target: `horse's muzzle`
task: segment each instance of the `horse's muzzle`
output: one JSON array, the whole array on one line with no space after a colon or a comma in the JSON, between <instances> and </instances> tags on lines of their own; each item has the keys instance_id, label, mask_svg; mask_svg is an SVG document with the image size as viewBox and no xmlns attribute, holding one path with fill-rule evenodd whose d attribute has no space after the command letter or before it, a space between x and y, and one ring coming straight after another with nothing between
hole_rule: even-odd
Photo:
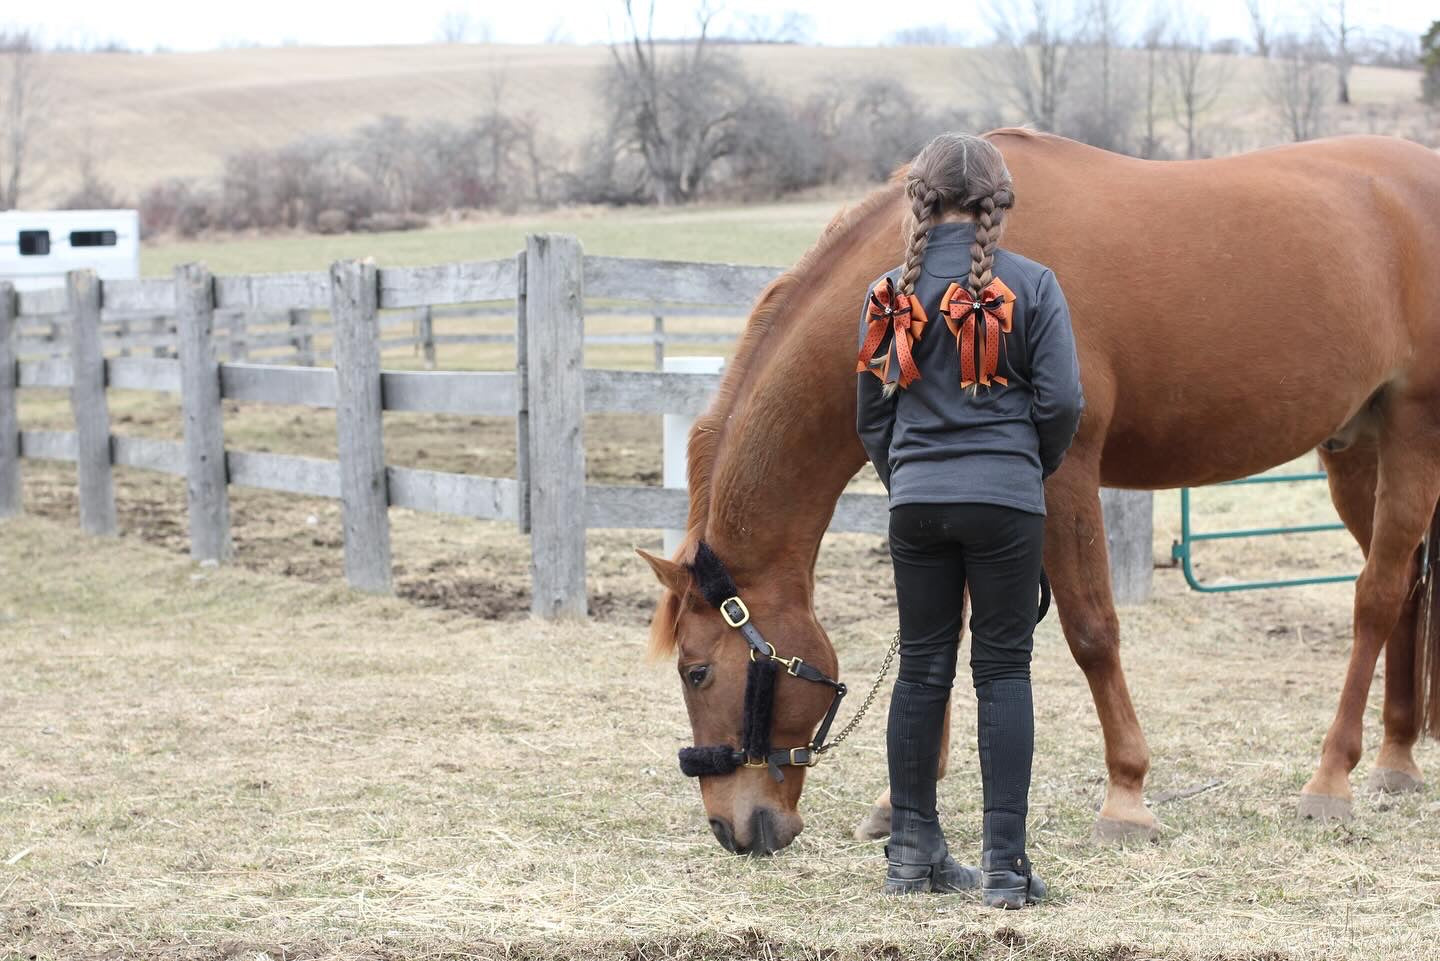
<instances>
[{"instance_id":1,"label":"horse's muzzle","mask_svg":"<svg viewBox=\"0 0 1440 961\"><path fill-rule=\"evenodd\" d=\"M802 823L796 817L793 829L786 826L791 819L778 817L769 808L757 808L751 815L748 826L750 836L747 844L740 844L729 821L723 818L711 817L709 823L712 832L722 847L733 854L756 856L769 856L788 846L798 834Z\"/></svg>"}]
</instances>

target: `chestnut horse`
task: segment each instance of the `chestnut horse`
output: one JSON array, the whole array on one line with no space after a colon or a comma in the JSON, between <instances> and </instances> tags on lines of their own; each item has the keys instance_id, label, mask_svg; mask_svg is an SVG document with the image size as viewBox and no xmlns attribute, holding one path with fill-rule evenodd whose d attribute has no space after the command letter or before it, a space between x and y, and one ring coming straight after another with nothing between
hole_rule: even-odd
<instances>
[{"instance_id":1,"label":"chestnut horse","mask_svg":"<svg viewBox=\"0 0 1440 961\"><path fill-rule=\"evenodd\" d=\"M1337 711L1299 802L1301 814L1326 819L1350 816L1350 775L1362 753L1362 717L1380 648L1387 647L1382 739L1372 783L1385 790L1414 789L1422 780L1411 750L1423 728L1440 729L1440 630L1420 629L1440 620L1418 617L1419 550L1440 495L1440 156L1412 143L1380 137L1339 138L1212 160L1158 163L1116 155L1057 137L1010 129L990 133L1013 173L1018 198L1004 246L1053 267L1071 307L1088 406L1065 465L1048 481L1045 559L1066 641L1089 683L1103 731L1109 782L1096 826L1099 836L1154 832L1157 824L1141 797L1150 755L1130 698L1119 655L1119 626L1109 587L1099 487L1155 489L1208 484L1268 470L1321 445L1334 504L1367 557L1355 590L1354 641ZM675 653L696 744L738 744L748 647L696 593L686 563L703 539L729 568L760 630L780 650L837 677L837 657L813 610L813 568L821 539L842 489L866 460L854 428L856 319L869 282L903 260L901 226L907 205L895 181L831 223L813 250L762 293L715 399L690 437L690 505L686 540L672 560L646 556L665 590L652 623L652 648ZM797 808L806 770L792 767L780 783L764 770L743 767L729 775L701 777L702 799L716 834L730 850L768 852L787 846L803 826ZM773 743L805 744L829 703L829 690L783 676L777 689ZM888 825L883 795L872 817Z\"/></svg>"}]
</instances>

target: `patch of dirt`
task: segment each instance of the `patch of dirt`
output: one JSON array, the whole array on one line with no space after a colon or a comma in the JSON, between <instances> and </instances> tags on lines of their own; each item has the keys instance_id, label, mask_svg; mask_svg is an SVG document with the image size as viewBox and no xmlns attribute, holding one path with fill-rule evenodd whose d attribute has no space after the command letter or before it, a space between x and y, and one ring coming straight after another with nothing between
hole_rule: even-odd
<instances>
[{"instance_id":1,"label":"patch of dirt","mask_svg":"<svg viewBox=\"0 0 1440 961\"><path fill-rule=\"evenodd\" d=\"M528 616L530 607L530 594L527 589L496 584L492 581L466 577L446 579L427 577L403 580L397 586L396 594L421 606L441 608L487 619L508 619Z\"/></svg>"}]
</instances>

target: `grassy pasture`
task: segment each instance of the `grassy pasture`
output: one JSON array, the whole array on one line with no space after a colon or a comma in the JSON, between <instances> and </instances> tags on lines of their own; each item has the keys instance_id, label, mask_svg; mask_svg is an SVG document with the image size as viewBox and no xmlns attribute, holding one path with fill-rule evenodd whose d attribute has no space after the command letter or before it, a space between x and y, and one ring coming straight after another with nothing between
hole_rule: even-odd
<instances>
[{"instance_id":1,"label":"grassy pasture","mask_svg":"<svg viewBox=\"0 0 1440 961\"><path fill-rule=\"evenodd\" d=\"M670 667L642 662L645 606L629 603L581 626L473 617L345 592L333 567L319 583L242 563L202 570L163 544L166 516L126 510L121 539L100 541L78 535L72 508L42 503L54 476L27 489L32 516L0 527L0 671L5 733L0 746L0 958L693 958L1045 958L1422 959L1440 935L1440 804L1431 792L1392 799L1360 793L1352 827L1322 829L1294 822L1292 798L1307 774L1332 707L1348 641L1348 590L1342 587L1207 599L1185 591L1176 572L1159 571L1156 602L1123 613L1132 686L1155 756L1149 798L1168 829L1160 843L1100 850L1086 839L1104 775L1089 693L1050 619L1037 637L1038 739L1032 849L1057 891L1054 906L1009 917L987 912L963 895L898 902L875 893L883 866L878 845L850 841L849 830L883 784L883 699L859 735L806 785L807 829L791 850L765 862L731 858L710 840L694 787L675 771L674 750L689 739ZM877 668L892 621L885 559L874 536L831 536L821 554L819 608L853 682ZM509 530L403 515L396 520L397 562L479 548L494 569L525 564L524 541ZM978 843L978 773L969 740L974 702L959 688L953 773L942 789L942 811L962 853ZM653 534L601 531L591 542L592 579L611 594L653 595L647 576L624 555ZM328 538L338 525L331 510L308 535ZM1368 716L1370 745L1378 738L1378 696ZM134 473L123 472L122 497L136 497ZM1433 770L1440 755L1426 744L1418 759Z\"/></svg>"}]
</instances>

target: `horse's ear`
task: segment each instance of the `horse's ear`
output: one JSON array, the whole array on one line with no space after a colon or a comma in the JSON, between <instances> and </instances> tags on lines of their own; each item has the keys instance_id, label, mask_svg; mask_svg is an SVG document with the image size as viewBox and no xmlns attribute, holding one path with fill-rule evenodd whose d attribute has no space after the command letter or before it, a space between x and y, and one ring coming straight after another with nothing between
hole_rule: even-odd
<instances>
[{"instance_id":1,"label":"horse's ear","mask_svg":"<svg viewBox=\"0 0 1440 961\"><path fill-rule=\"evenodd\" d=\"M636 553L648 563L661 585L678 596L685 596L692 583L690 572L686 567L674 561L651 554L636 547Z\"/></svg>"}]
</instances>

